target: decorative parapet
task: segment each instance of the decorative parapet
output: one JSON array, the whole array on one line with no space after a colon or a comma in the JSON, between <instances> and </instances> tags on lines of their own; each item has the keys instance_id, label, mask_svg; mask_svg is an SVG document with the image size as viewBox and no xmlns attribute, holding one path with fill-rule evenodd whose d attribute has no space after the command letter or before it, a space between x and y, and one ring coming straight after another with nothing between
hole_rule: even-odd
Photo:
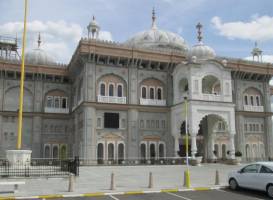
<instances>
[{"instance_id":1,"label":"decorative parapet","mask_svg":"<svg viewBox=\"0 0 273 200\"><path fill-rule=\"evenodd\" d=\"M145 105L160 106L166 106L166 100L152 99L146 99L140 98L140 103L141 105Z\"/></svg>"},{"instance_id":2,"label":"decorative parapet","mask_svg":"<svg viewBox=\"0 0 273 200\"><path fill-rule=\"evenodd\" d=\"M256 106L248 105L244 105L244 111L257 112L264 112L264 106Z\"/></svg>"},{"instance_id":3,"label":"decorative parapet","mask_svg":"<svg viewBox=\"0 0 273 200\"><path fill-rule=\"evenodd\" d=\"M99 101L97 102L105 103L109 103L122 104L126 104L126 97L109 96L104 96L98 95L97 99Z\"/></svg>"}]
</instances>

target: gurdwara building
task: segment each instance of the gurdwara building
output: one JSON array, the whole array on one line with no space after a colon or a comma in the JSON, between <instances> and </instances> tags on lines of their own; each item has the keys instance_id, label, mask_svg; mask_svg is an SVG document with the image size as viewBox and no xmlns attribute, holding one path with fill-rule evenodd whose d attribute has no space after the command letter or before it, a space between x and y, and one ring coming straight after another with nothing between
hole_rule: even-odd
<instances>
[{"instance_id":1,"label":"gurdwara building","mask_svg":"<svg viewBox=\"0 0 273 200\"><path fill-rule=\"evenodd\" d=\"M60 65L41 48L41 38L38 39L38 47L26 53L23 126L23 149L32 149L32 158L61 158L77 156L93 162L116 161L127 159L155 159L185 156L185 136L189 133L189 142L190 156L194 157L198 153L206 160L234 158L236 151L241 151L244 160L266 160L273 157L273 142L270 86L269 82L273 73L273 65L261 62L262 52L257 46L253 49L252 54L256 61L221 57L202 41L202 24L197 24L198 40L196 45L190 47L180 35L156 27L156 18L153 12L151 29L139 33L122 43L99 40L100 27L94 18L88 26L88 37L81 39L68 65ZM20 55L17 60L11 54L17 50L17 41L0 37L0 157L4 157L6 149L15 149L17 134L17 124L20 78Z\"/></svg>"}]
</instances>

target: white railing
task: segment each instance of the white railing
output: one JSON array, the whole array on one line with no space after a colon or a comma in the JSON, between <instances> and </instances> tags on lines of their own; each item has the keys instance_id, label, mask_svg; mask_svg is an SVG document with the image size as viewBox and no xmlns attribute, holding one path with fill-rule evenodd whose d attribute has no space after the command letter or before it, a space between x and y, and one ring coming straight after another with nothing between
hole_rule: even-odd
<instances>
[{"instance_id":1,"label":"white railing","mask_svg":"<svg viewBox=\"0 0 273 200\"><path fill-rule=\"evenodd\" d=\"M67 113L65 114L69 113L69 108L59 108L49 107L45 107L45 112L48 113Z\"/></svg>"},{"instance_id":2,"label":"white railing","mask_svg":"<svg viewBox=\"0 0 273 200\"><path fill-rule=\"evenodd\" d=\"M202 100L209 101L221 101L221 95L209 94L202 94Z\"/></svg>"},{"instance_id":3,"label":"white railing","mask_svg":"<svg viewBox=\"0 0 273 200\"><path fill-rule=\"evenodd\" d=\"M109 96L104 96L98 95L98 102L107 103L111 103L122 104L126 104L126 97Z\"/></svg>"},{"instance_id":4,"label":"white railing","mask_svg":"<svg viewBox=\"0 0 273 200\"><path fill-rule=\"evenodd\" d=\"M244 105L244 111L259 112L264 112L264 106L256 106L248 105Z\"/></svg>"},{"instance_id":5,"label":"white railing","mask_svg":"<svg viewBox=\"0 0 273 200\"><path fill-rule=\"evenodd\" d=\"M166 106L166 100L151 99L146 99L140 98L140 104L142 105L146 105L161 106Z\"/></svg>"}]
</instances>

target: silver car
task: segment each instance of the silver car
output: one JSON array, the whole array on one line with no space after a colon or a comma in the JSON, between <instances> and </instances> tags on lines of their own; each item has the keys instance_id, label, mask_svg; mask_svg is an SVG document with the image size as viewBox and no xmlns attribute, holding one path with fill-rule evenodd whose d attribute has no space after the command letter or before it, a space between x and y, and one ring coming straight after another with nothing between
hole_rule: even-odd
<instances>
[{"instance_id":1,"label":"silver car","mask_svg":"<svg viewBox=\"0 0 273 200\"><path fill-rule=\"evenodd\" d=\"M273 199L273 162L257 162L245 166L240 169L241 170L231 172L229 173L228 178L229 185L232 190L236 190L239 187L258 190L267 192L268 196L272 197Z\"/></svg>"}]
</instances>

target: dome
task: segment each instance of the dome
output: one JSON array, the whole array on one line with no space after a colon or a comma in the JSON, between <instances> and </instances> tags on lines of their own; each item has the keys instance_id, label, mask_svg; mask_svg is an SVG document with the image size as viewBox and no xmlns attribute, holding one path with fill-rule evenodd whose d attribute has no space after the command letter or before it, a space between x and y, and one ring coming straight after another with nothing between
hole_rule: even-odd
<instances>
[{"instance_id":1,"label":"dome","mask_svg":"<svg viewBox=\"0 0 273 200\"><path fill-rule=\"evenodd\" d=\"M39 46L41 46L41 39L40 32L38 38L37 44L38 42L38 48L34 49L29 52L27 52L25 57L26 63L30 64L39 65L52 65L56 64L53 57L51 56Z\"/></svg>"},{"instance_id":2,"label":"dome","mask_svg":"<svg viewBox=\"0 0 273 200\"><path fill-rule=\"evenodd\" d=\"M152 24L152 26L150 30L145 31L138 33L134 36L125 42L125 45L132 47L153 48L162 48L178 50L183 51L187 51L188 47L183 38L177 34L171 32L158 29L155 23L155 14L153 9Z\"/></svg>"},{"instance_id":3,"label":"dome","mask_svg":"<svg viewBox=\"0 0 273 200\"><path fill-rule=\"evenodd\" d=\"M189 57L192 58L194 55L198 60L202 60L211 59L215 58L216 54L214 50L210 47L206 45L205 45L201 42L199 42L199 43L195 45L190 49L189 53Z\"/></svg>"},{"instance_id":4,"label":"dome","mask_svg":"<svg viewBox=\"0 0 273 200\"><path fill-rule=\"evenodd\" d=\"M26 58L25 56L26 62L26 63L30 64L45 65L52 65L56 64L56 63L53 58L48 53L43 50L39 48L35 49L34 49L29 52L26 53Z\"/></svg>"}]
</instances>

